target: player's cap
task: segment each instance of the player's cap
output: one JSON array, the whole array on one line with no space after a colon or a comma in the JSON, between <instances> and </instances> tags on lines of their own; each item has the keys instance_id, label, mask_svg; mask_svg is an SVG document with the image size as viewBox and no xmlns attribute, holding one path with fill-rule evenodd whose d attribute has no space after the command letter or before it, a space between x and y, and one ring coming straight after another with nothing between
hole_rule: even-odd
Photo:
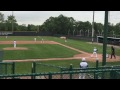
<instances>
[{"instance_id":1,"label":"player's cap","mask_svg":"<svg viewBox=\"0 0 120 90\"><path fill-rule=\"evenodd\" d=\"M86 61L86 59L84 58L82 58L82 61Z\"/></svg>"}]
</instances>

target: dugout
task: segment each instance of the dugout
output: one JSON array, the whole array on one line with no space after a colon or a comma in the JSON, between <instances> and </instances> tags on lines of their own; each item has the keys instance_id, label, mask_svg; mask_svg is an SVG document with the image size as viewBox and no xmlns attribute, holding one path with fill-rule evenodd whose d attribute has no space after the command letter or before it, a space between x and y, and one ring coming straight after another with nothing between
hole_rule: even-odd
<instances>
[{"instance_id":1,"label":"dugout","mask_svg":"<svg viewBox=\"0 0 120 90\"><path fill-rule=\"evenodd\" d=\"M120 38L111 37L107 37L107 44L120 45ZM97 36L97 42L99 43L103 43L103 36Z\"/></svg>"}]
</instances>

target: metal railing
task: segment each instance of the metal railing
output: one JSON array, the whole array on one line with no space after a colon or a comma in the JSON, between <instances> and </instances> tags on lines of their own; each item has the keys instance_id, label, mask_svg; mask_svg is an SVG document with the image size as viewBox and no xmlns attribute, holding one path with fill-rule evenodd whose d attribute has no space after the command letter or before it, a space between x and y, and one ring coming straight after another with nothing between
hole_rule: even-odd
<instances>
[{"instance_id":1,"label":"metal railing","mask_svg":"<svg viewBox=\"0 0 120 90\"><path fill-rule=\"evenodd\" d=\"M116 73L113 72L120 72L120 69L107 69L93 70L86 70L88 69L81 71L70 71L58 72L54 72L42 73L38 73L24 74L14 74L4 75L0 75L0 78L3 79L79 79L79 74L82 73L101 73L106 72L104 73L109 72L116 74ZM108 79L113 79L113 78L116 79L118 79L112 76L112 78L110 78ZM60 77L61 75L62 73L62 78ZM36 78L31 78L34 76ZM99 78L95 78L93 79L97 79ZM109 74L110 76L111 77L111 74ZM88 79L90 78L85 78Z\"/></svg>"},{"instance_id":2,"label":"metal railing","mask_svg":"<svg viewBox=\"0 0 120 90\"><path fill-rule=\"evenodd\" d=\"M85 79L120 79L120 67L119 65L115 66L98 66L98 61L96 61L96 67L88 67L88 68L84 70L79 68L73 68L73 66L71 63L69 68L65 67L64 67L52 65L46 64L41 63L33 62L32 63L31 73L27 74L15 74L15 63L13 62L8 63L4 62L0 63L0 66L3 66L0 68L0 72L3 72L0 75L0 79L79 79L80 75L83 73L85 73ZM38 70L41 69L43 70Z\"/></svg>"}]
</instances>

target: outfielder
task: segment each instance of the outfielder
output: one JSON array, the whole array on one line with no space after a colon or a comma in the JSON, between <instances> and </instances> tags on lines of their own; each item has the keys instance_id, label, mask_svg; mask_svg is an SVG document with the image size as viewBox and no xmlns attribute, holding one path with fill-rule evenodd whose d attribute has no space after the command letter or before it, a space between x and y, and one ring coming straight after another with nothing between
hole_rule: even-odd
<instances>
[{"instance_id":1,"label":"outfielder","mask_svg":"<svg viewBox=\"0 0 120 90\"><path fill-rule=\"evenodd\" d=\"M88 65L88 63L87 63L85 58L82 58L82 62L80 62L80 69L84 69L80 71L82 71L86 69L87 69ZM86 74L84 73L80 73L79 75L79 79L85 79Z\"/></svg>"},{"instance_id":2,"label":"outfielder","mask_svg":"<svg viewBox=\"0 0 120 90\"><path fill-rule=\"evenodd\" d=\"M97 53L98 49L97 51L96 47L94 47L93 52L93 54L91 56L92 58L94 54L96 58L97 57Z\"/></svg>"},{"instance_id":3,"label":"outfielder","mask_svg":"<svg viewBox=\"0 0 120 90\"><path fill-rule=\"evenodd\" d=\"M14 48L16 48L16 41L14 39L13 45L14 43Z\"/></svg>"}]
</instances>

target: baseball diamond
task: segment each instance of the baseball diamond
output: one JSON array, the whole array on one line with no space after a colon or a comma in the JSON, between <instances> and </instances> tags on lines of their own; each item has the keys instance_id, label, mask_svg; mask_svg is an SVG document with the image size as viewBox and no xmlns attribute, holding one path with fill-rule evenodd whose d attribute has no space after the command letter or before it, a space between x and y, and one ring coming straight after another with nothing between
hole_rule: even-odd
<instances>
[{"instance_id":1,"label":"baseball diamond","mask_svg":"<svg viewBox=\"0 0 120 90\"><path fill-rule=\"evenodd\" d=\"M17 45L15 49L13 46L13 41L9 40L4 41L0 41L0 45L2 45L5 47L2 47L2 50L7 51L12 51L10 52L17 51L28 51L31 49L25 45L55 45L63 47L69 50L72 50L73 53L74 51L78 53L77 54L73 54L73 56L69 57L65 57L59 58L61 57L43 58L37 58L29 59L31 58L25 59L18 59L14 60L10 59L4 59L3 62L13 62L18 63L20 62L25 63L29 62L27 63L32 62L30 63L34 62L47 61L61 61L68 60L66 61L70 60L68 61L73 60L81 60L83 57L86 58L87 63L88 62L96 62L96 58L97 60L98 58L99 62L102 62L102 54L98 53L97 55L97 59L96 57L91 57L92 51L92 47L91 49L91 53L84 51L69 45L66 45L70 43L70 42L74 42L69 39L68 38L68 42L67 43L63 42L65 41L55 37L37 37L37 41L35 41L31 38L33 38L35 37L28 37L32 40L21 40L19 39L17 41L17 38L20 38L22 39L22 37L10 37L10 35L7 39L16 38L16 43ZM116 59L105 58L107 59L107 62L116 62L120 61L120 55L119 57L117 54ZM40 77L36 77L36 79L48 79L48 77L46 78L43 76L38 76ZM31 77L27 77L28 76L24 77L19 77L22 79L31 79ZM75 76L74 79L78 79L79 77L79 75L77 74L75 75L73 76ZM41 43L41 38L44 38L44 44L42 41ZM86 42L86 44L92 45L91 44L91 43ZM57 78L60 76L56 76L53 78ZM87 78L89 78L88 74L86 77ZM62 54L64 52L63 50ZM67 78L69 76L68 74ZM61 50L57 51L58 52ZM11 39L13 40L15 39ZM80 43L79 41L78 43ZM96 43L95 45L97 45ZM99 50L100 52L100 49Z\"/></svg>"},{"instance_id":2,"label":"baseball diamond","mask_svg":"<svg viewBox=\"0 0 120 90\"><path fill-rule=\"evenodd\" d=\"M119 19L116 18L120 15L118 10L114 12L110 11L100 11L102 12L94 11L66 11L54 11L56 12L50 11L43 11L45 12L39 11L24 11L26 12L20 11L21 12L15 11L0 11L0 79L120 79L120 24ZM102 19L104 14L104 20Z\"/></svg>"},{"instance_id":3,"label":"baseball diamond","mask_svg":"<svg viewBox=\"0 0 120 90\"><path fill-rule=\"evenodd\" d=\"M92 53L93 52L89 53L85 52L81 50L71 47L70 46L59 43L60 42L51 41L45 40L47 41L43 41L45 42L43 43L40 41L35 41L37 42L31 41L17 41L17 45L21 44L56 44L57 46L57 44L69 49L76 51L79 53L81 54L78 54L72 56L74 57L64 58L51 58L47 59L49 58L45 59L38 59L40 58L36 59L22 60L5 60L2 62L21 62L19 61L23 62L21 61L25 62L29 61L27 62L31 61L29 62L34 61L38 61L53 60L67 60L76 59L80 59L84 57L88 59L86 60L89 61L95 62L96 60L96 58L95 57L91 57ZM26 47L15 47L17 48L10 47L6 47L2 49L5 50L28 50L28 48ZM107 62L109 62L120 61L120 57L119 56L115 56L118 58L116 59L111 59L107 58ZM0 44L13 44L13 41L0 41ZM102 61L102 54L98 54L98 57L97 57L101 63Z\"/></svg>"}]
</instances>

